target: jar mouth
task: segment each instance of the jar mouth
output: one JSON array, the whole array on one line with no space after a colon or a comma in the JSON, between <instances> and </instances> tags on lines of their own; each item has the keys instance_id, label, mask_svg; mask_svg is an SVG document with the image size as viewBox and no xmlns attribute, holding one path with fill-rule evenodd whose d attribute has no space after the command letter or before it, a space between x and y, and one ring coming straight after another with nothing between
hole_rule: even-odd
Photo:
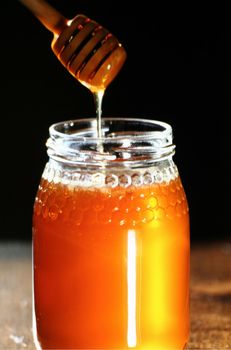
<instances>
[{"instance_id":1,"label":"jar mouth","mask_svg":"<svg viewBox=\"0 0 231 350\"><path fill-rule=\"evenodd\" d=\"M49 131L50 136L47 142L48 154L50 158L72 165L102 165L102 161L106 165L113 165L118 167L121 163L126 166L136 163L139 167L141 162L148 162L160 160L173 155L175 147L172 142L173 137L172 132L172 127L168 124L164 122L156 120L132 118L102 118L102 134L100 138L97 135L97 122L95 118L63 121L50 126Z\"/></svg>"}]
</instances>

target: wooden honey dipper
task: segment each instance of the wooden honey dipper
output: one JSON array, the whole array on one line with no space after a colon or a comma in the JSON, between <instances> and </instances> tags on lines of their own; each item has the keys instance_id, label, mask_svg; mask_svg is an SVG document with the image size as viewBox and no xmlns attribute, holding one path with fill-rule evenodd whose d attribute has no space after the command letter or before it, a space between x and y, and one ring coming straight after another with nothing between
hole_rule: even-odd
<instances>
[{"instance_id":1,"label":"wooden honey dipper","mask_svg":"<svg viewBox=\"0 0 231 350\"><path fill-rule=\"evenodd\" d=\"M35 15L46 28L54 34L54 37L51 46L53 51L61 62L74 77L94 93L103 92L109 84L115 77L118 73L126 59L126 51L119 42L117 38L106 29L84 15L78 15L71 20L67 19L54 8L44 0L18 0L24 5Z\"/></svg>"}]
</instances>

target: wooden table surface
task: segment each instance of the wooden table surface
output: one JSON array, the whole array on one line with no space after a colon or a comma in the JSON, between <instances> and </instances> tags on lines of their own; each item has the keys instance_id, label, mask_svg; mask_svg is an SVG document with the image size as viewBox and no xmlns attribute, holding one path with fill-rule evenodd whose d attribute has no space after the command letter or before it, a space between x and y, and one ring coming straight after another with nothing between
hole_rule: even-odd
<instances>
[{"instance_id":1,"label":"wooden table surface","mask_svg":"<svg viewBox=\"0 0 231 350\"><path fill-rule=\"evenodd\" d=\"M223 242L207 244L193 245L191 251L191 334L187 349L231 349L231 241L223 241ZM32 283L31 272L31 246L28 244L10 243L0 243L0 349L8 350L13 349L26 349L30 350L35 349L32 336L31 308L31 287Z\"/></svg>"}]
</instances>

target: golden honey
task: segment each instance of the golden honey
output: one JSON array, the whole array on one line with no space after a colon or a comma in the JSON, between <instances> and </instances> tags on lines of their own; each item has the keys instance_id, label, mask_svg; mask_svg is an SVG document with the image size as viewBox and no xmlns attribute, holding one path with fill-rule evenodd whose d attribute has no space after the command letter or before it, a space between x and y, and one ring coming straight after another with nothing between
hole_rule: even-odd
<instances>
[{"instance_id":1,"label":"golden honey","mask_svg":"<svg viewBox=\"0 0 231 350\"><path fill-rule=\"evenodd\" d=\"M76 349L183 349L188 337L189 327L189 226L187 201L179 177L168 183L148 186L108 189L93 189L72 188L65 185L42 180L35 205L34 222L34 262L35 306L38 338L43 349L57 348Z\"/></svg>"}]
</instances>

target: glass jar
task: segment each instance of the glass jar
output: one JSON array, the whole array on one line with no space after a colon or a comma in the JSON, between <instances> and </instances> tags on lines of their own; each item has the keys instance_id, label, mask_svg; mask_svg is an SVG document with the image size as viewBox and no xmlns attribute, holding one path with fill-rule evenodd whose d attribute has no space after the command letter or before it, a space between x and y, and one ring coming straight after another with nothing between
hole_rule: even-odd
<instances>
[{"instance_id":1,"label":"glass jar","mask_svg":"<svg viewBox=\"0 0 231 350\"><path fill-rule=\"evenodd\" d=\"M102 139L97 139L97 127L95 119L86 119L63 122L50 126L50 137L47 142L49 159L42 176L35 202L33 224L34 299L34 336L38 348L49 349L183 349L189 336L189 262L190 246L188 205L177 168L172 159L175 148L172 142L172 130L170 125L159 121L119 118L104 118L102 122Z\"/></svg>"}]
</instances>

